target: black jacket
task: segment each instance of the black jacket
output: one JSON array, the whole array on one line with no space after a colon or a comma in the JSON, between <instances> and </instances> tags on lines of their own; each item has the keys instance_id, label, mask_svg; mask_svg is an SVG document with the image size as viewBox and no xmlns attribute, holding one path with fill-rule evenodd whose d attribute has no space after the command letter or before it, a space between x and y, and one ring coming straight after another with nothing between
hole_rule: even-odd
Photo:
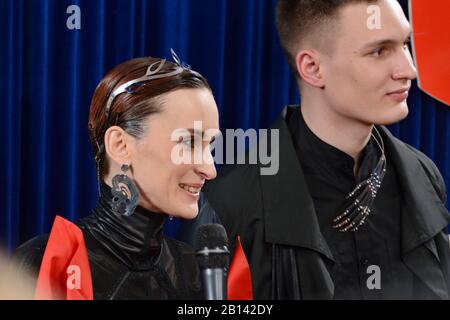
<instances>
[{"instance_id":1,"label":"black jacket","mask_svg":"<svg viewBox=\"0 0 450 320\"><path fill-rule=\"evenodd\" d=\"M115 213L111 208L112 193L107 185L101 184L101 195L93 214L76 222L77 226L82 230L87 250L92 279L94 299L150 299L154 300L167 299L201 299L199 270L193 249L188 245L173 239L167 238L162 234L165 215L151 212L138 206L133 214L128 217ZM34 238L25 243L15 250L13 258L17 266L37 279L49 236L42 235Z\"/></svg>"},{"instance_id":2,"label":"black jacket","mask_svg":"<svg viewBox=\"0 0 450 320\"><path fill-rule=\"evenodd\" d=\"M251 268L254 296L258 299L333 299L334 285L325 264L333 263L333 258L328 245L321 233L312 200L309 194L292 138L285 121L286 113L298 109L291 107L287 107L271 129L279 129L279 172L274 175L260 175L261 164L249 164L226 167L221 171L218 178L207 184L206 193L209 203L200 213L199 219L204 222L218 218L227 230L233 251L237 236L240 235L242 244ZM403 193L401 220L401 237L402 260L415 275L414 292L417 299L450 299L450 248L446 229L450 219L450 214L444 205L446 198L444 181L434 163L422 153L397 139L385 127L378 127L383 136L387 152L396 167ZM190 234L185 229L183 235ZM194 223L186 227L193 228Z\"/></svg>"}]
</instances>

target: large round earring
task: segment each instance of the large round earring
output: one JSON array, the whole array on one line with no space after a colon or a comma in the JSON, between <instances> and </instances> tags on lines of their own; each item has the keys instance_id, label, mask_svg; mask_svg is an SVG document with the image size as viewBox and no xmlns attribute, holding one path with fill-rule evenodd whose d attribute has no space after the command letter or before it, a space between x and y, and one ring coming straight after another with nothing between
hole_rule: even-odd
<instances>
[{"instance_id":1,"label":"large round earring","mask_svg":"<svg viewBox=\"0 0 450 320\"><path fill-rule=\"evenodd\" d=\"M124 174L119 174L114 176L112 180L112 186L113 184L112 193L113 196L112 201L112 209L119 214L129 216L133 214L136 207L138 203L138 190L136 185L133 180L126 175L126 173L129 169L129 164L124 164L120 167Z\"/></svg>"}]
</instances>

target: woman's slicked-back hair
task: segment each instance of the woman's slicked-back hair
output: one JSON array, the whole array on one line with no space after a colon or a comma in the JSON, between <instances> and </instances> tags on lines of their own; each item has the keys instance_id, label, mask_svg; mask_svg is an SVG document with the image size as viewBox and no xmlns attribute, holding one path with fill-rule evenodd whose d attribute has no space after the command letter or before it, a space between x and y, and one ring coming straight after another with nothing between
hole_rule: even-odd
<instances>
[{"instance_id":1,"label":"woman's slicked-back hair","mask_svg":"<svg viewBox=\"0 0 450 320\"><path fill-rule=\"evenodd\" d=\"M207 81L203 76L189 68L185 68L180 72L173 75L139 83L133 87L133 93L125 92L115 97L107 112L107 102L112 93L121 85L144 76L151 65L162 63L162 59L150 57L143 57L129 60L115 67L101 80L94 93L90 107L88 125L89 135L93 150L98 172L100 179L107 173L107 167L104 140L105 133L110 126L118 126L135 138L141 138L146 130L146 119L151 115L162 111L162 102L158 97L166 93L185 88L204 88L211 90ZM166 60L157 73L169 73L181 67L177 64Z\"/></svg>"}]
</instances>

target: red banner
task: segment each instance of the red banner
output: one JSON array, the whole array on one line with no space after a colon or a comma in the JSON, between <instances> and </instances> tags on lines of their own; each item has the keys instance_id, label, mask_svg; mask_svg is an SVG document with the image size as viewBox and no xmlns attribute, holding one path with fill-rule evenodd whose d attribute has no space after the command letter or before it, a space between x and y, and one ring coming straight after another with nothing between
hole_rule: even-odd
<instances>
[{"instance_id":1,"label":"red banner","mask_svg":"<svg viewBox=\"0 0 450 320\"><path fill-rule=\"evenodd\" d=\"M238 236L235 250L231 264L228 276L228 300L253 300L253 295L251 275L250 268L246 257L240 241L240 237Z\"/></svg>"},{"instance_id":2,"label":"red banner","mask_svg":"<svg viewBox=\"0 0 450 320\"><path fill-rule=\"evenodd\" d=\"M82 231L73 223L59 216L56 216L48 241L41 265L36 289L35 298L39 300L93 300L93 292L91 274L87 251Z\"/></svg>"},{"instance_id":3,"label":"red banner","mask_svg":"<svg viewBox=\"0 0 450 320\"><path fill-rule=\"evenodd\" d=\"M410 8L410 16L413 29L413 48L416 65L418 72L418 79L419 87L425 92L434 98L450 106L450 4L450 0L434 0L430 1L420 0L410 0L409 4Z\"/></svg>"}]
</instances>

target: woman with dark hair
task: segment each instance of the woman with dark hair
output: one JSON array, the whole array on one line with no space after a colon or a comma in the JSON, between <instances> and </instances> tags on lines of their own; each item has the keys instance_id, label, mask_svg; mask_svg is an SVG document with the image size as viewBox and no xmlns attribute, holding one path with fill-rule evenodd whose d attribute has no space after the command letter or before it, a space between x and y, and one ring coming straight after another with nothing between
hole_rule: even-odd
<instances>
[{"instance_id":1,"label":"woman with dark hair","mask_svg":"<svg viewBox=\"0 0 450 320\"><path fill-rule=\"evenodd\" d=\"M37 274L36 298L55 299L193 299L200 298L199 273L193 250L186 244L163 236L163 226L166 215L192 220L198 213L198 202L201 189L206 180L215 178L216 172L211 154L210 145L218 132L218 111L210 88L204 77L180 62L177 56L172 52L175 63L151 57L133 59L120 64L108 73L95 90L90 109L89 120L89 133L94 152L99 180L99 199L92 214L73 223L57 216L50 234L36 237L17 249L14 255L21 267Z\"/></svg>"}]
</instances>

